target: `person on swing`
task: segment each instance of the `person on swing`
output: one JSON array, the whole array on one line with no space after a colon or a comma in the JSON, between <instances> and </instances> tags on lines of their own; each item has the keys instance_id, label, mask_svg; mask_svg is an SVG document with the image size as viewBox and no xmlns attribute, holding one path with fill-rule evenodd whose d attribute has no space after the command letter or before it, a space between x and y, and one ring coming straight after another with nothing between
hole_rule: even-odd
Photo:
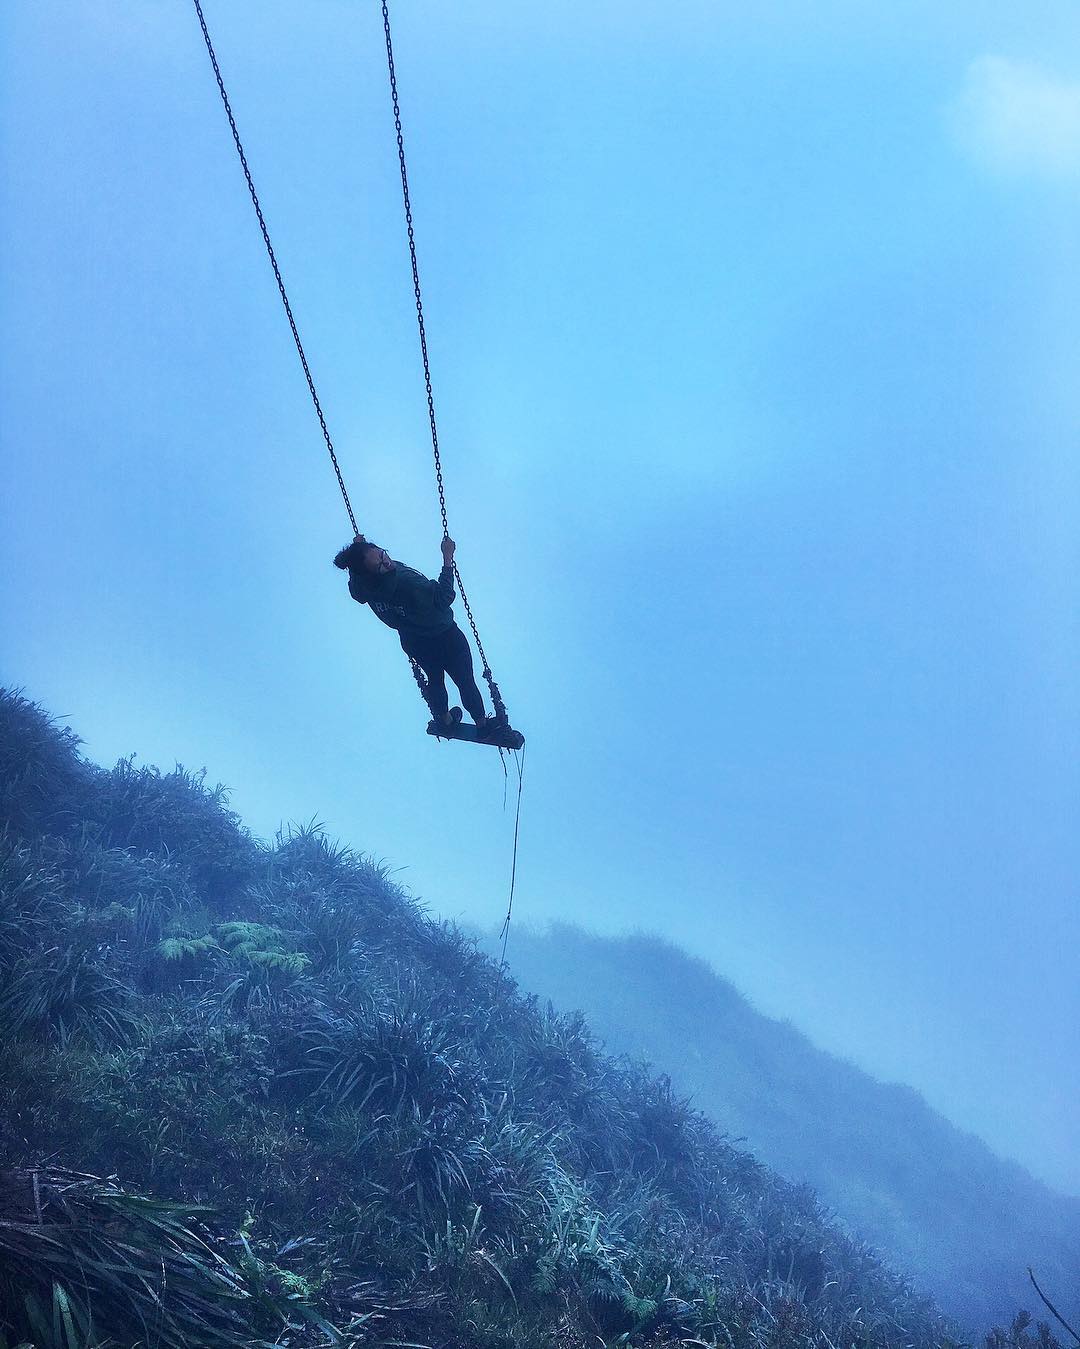
<instances>
[{"instance_id":1,"label":"person on swing","mask_svg":"<svg viewBox=\"0 0 1080 1349\"><path fill-rule=\"evenodd\" d=\"M348 572L349 593L358 603L368 605L382 622L397 631L403 651L420 666L427 678L427 699L436 726L450 728L462 720L462 709L450 706L444 677L448 673L460 692L462 702L482 734L498 730L504 723L496 716L487 714L473 672L472 654L467 638L454 620L451 607L455 598L453 566L456 543L446 536L441 543L443 566L436 581L391 558L383 548L359 534L334 557L335 566Z\"/></svg>"}]
</instances>

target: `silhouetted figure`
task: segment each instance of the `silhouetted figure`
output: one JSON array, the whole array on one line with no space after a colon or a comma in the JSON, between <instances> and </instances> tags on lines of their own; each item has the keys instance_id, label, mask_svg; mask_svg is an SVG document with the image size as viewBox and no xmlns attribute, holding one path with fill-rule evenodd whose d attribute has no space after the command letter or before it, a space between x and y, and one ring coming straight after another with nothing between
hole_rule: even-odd
<instances>
[{"instance_id":1,"label":"silhouetted figure","mask_svg":"<svg viewBox=\"0 0 1080 1349\"><path fill-rule=\"evenodd\" d=\"M349 593L355 601L368 606L383 623L397 631L402 648L422 669L427 679L427 701L437 726L450 727L461 720L461 708L450 709L444 675L449 674L459 690L463 705L482 732L500 727L499 718L487 714L473 672L472 654L467 638L455 622L451 609L455 596L452 563L456 546L450 538L442 539L443 566L436 581L391 558L384 549L359 535L334 558L335 566L348 572Z\"/></svg>"}]
</instances>

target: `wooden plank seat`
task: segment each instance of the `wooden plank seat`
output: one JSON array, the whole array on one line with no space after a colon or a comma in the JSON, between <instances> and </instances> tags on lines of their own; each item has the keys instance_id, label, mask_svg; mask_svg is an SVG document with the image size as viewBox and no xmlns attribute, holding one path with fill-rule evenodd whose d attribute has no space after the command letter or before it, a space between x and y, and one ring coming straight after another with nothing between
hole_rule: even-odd
<instances>
[{"instance_id":1,"label":"wooden plank seat","mask_svg":"<svg viewBox=\"0 0 1080 1349\"><path fill-rule=\"evenodd\" d=\"M524 736L513 728L506 726L486 731L482 734L473 723L460 722L447 726L436 726L435 721L429 721L426 733L439 739L456 740L494 746L510 750L520 750L525 744Z\"/></svg>"}]
</instances>

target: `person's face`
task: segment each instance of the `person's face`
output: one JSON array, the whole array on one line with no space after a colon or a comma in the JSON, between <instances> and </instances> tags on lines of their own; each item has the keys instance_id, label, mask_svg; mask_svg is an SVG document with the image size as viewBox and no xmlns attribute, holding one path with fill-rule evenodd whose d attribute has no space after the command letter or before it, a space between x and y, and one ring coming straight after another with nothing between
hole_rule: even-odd
<instances>
[{"instance_id":1,"label":"person's face","mask_svg":"<svg viewBox=\"0 0 1080 1349\"><path fill-rule=\"evenodd\" d=\"M394 570L394 563L385 550L376 546L371 546L364 555L364 563L365 569L374 574L384 574Z\"/></svg>"}]
</instances>

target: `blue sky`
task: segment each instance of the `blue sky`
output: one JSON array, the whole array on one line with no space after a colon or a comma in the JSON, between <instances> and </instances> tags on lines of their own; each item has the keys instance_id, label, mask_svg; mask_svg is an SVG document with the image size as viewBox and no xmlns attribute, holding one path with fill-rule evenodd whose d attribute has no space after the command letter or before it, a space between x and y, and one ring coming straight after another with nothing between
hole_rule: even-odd
<instances>
[{"instance_id":1,"label":"blue sky","mask_svg":"<svg viewBox=\"0 0 1080 1349\"><path fill-rule=\"evenodd\" d=\"M1073 5L775 3L760 13L711 5L414 3L393 11L452 530L490 657L529 745L518 893L520 919L573 918L598 929L655 928L709 959L757 1003L880 1076L911 1082L948 1115L1059 1187L1077 1193L1080 710L1075 580L1080 560L1080 16ZM512 829L497 755L433 744L395 639L350 601L329 559L349 535L190 7L164 0L9 0L1 18L4 183L0 257L4 487L0 508L4 677L70 720L94 757L206 766L257 833L316 816L337 836L388 859L435 912L488 924L502 917ZM376 4L206 1L207 16L353 500L365 529L411 565L436 570L439 536Z\"/></svg>"}]
</instances>

